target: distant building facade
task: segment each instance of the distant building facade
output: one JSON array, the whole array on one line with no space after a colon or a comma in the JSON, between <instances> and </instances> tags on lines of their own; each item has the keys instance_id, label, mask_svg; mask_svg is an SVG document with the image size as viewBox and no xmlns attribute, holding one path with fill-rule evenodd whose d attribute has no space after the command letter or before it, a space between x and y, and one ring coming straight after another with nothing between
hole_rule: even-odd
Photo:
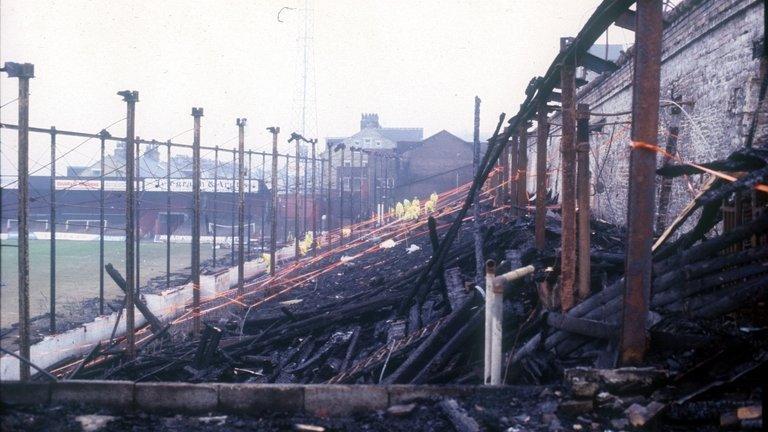
<instances>
[{"instance_id":1,"label":"distant building facade","mask_svg":"<svg viewBox=\"0 0 768 432\"><path fill-rule=\"evenodd\" d=\"M445 130L423 139L423 128L383 128L376 113L362 114L358 132L348 137L326 138L326 157L330 154L332 166L332 187L337 205L343 205L343 218L357 220L368 217L381 205L386 209L393 207L396 202L416 197L423 199L435 192L439 194L472 180L473 145Z\"/></svg>"}]
</instances>

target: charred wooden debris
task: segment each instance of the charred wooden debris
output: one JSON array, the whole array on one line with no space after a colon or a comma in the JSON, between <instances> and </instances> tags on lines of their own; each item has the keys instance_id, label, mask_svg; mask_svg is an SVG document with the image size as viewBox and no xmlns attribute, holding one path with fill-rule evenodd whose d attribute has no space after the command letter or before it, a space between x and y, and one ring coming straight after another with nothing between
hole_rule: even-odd
<instances>
[{"instance_id":1,"label":"charred wooden debris","mask_svg":"<svg viewBox=\"0 0 768 432\"><path fill-rule=\"evenodd\" d=\"M767 176L768 151L754 149L737 152L727 159L706 165L716 170L741 173L736 181L713 179L658 239L654 247L651 313L647 323L651 344L647 368L618 369L618 335L622 303L625 231L594 219L591 224L591 295L567 311L561 310L554 295L545 299L540 286L545 283L557 290L558 275L559 215L549 212L546 229L547 248L541 253L534 246L533 220L527 215L513 217L489 207L490 198L483 201L482 235L484 257L498 262L496 275L531 264L537 271L505 287L503 297L503 382L509 384L565 384L569 390L562 405L584 415L600 409L616 414L619 423L644 424L663 411L669 420L706 420L754 403L760 391L745 384L765 368L768 352L766 345L765 289L768 284L768 215L765 197L753 187ZM432 258L455 215L450 213L418 222L391 248L370 247L382 242L386 236L372 236L353 247L294 273L309 273L322 266L338 265L332 273L317 277L253 309L241 308L226 317L207 322L199 339L184 335L167 336L167 330L151 318L153 336L139 343L135 360L124 359L118 347L98 348L69 377L147 381L286 383L479 384L483 382L483 289L475 283L474 225L462 224L437 273L428 271ZM670 177L693 173L683 166L668 166L657 173ZM699 405L709 407L706 415L696 410ZM732 391L726 399L719 387ZM725 416L723 422L742 422Z\"/></svg>"}]
</instances>

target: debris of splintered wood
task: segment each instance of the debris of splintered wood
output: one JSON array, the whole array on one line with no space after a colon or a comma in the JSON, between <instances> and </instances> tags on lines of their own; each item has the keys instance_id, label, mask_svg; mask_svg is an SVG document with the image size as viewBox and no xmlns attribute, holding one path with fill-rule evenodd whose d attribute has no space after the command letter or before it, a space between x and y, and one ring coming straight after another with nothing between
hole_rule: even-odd
<instances>
[{"instance_id":1,"label":"debris of splintered wood","mask_svg":"<svg viewBox=\"0 0 768 432\"><path fill-rule=\"evenodd\" d=\"M136 298L135 303L136 307L142 314L150 324L153 333L160 332L163 328L161 321L156 317L146 305L138 296L133 296ZM113 280L124 293L127 292L127 285L125 280L119 272L111 263L105 264L105 269Z\"/></svg>"}]
</instances>

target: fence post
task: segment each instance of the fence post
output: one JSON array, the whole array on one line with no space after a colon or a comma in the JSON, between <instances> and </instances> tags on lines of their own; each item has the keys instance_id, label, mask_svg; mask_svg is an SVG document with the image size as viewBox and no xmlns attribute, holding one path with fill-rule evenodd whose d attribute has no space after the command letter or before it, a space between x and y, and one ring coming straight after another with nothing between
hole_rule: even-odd
<instances>
[{"instance_id":1,"label":"fence post","mask_svg":"<svg viewBox=\"0 0 768 432\"><path fill-rule=\"evenodd\" d=\"M247 170L248 174L248 210L247 208L248 220L247 244L246 251L249 257L252 250L252 234L253 228L252 203L253 199L252 192L252 161L253 151L249 149L248 152L248 166Z\"/></svg>"},{"instance_id":2,"label":"fence post","mask_svg":"<svg viewBox=\"0 0 768 432\"><path fill-rule=\"evenodd\" d=\"M267 203L262 201L261 210L260 233L260 253L263 254L264 252L265 243L264 239L265 233L265 222ZM265 152L261 154L262 158L261 171L261 181L259 185L258 193L260 193L262 185L266 185L265 179L266 161L266 154Z\"/></svg>"},{"instance_id":3,"label":"fence post","mask_svg":"<svg viewBox=\"0 0 768 432\"><path fill-rule=\"evenodd\" d=\"M230 246L230 267L235 267L235 236L236 232L235 221L237 210L237 193L235 189L237 173L236 167L237 159L237 152L233 148L232 155L232 175L231 179L232 181L231 185L232 191L231 195L232 197L232 206L230 214L230 233L231 239Z\"/></svg>"},{"instance_id":4,"label":"fence post","mask_svg":"<svg viewBox=\"0 0 768 432\"><path fill-rule=\"evenodd\" d=\"M56 187L55 183L56 171L56 128L51 125L50 134L51 145L50 152L51 169L50 178L50 271L50 334L56 333Z\"/></svg>"},{"instance_id":5,"label":"fence post","mask_svg":"<svg viewBox=\"0 0 768 432\"><path fill-rule=\"evenodd\" d=\"M167 160L166 163L166 239L166 288L170 288L170 279L171 241L171 230L170 226L171 208L171 142L169 139L166 145Z\"/></svg>"},{"instance_id":6,"label":"fence post","mask_svg":"<svg viewBox=\"0 0 768 432\"><path fill-rule=\"evenodd\" d=\"M214 152L214 171L213 176L214 180L213 193L213 231L212 258L214 267L217 267L217 249L216 251L217 242L218 209L218 179L219 157L218 158L219 148L216 144Z\"/></svg>"},{"instance_id":7,"label":"fence post","mask_svg":"<svg viewBox=\"0 0 768 432\"><path fill-rule=\"evenodd\" d=\"M289 178L290 160L290 155L287 151L286 156L285 181L285 202L284 235L284 239L287 247L288 241L288 236L289 232L288 227L288 216L289 202L288 198L290 182Z\"/></svg>"},{"instance_id":8,"label":"fence post","mask_svg":"<svg viewBox=\"0 0 768 432\"><path fill-rule=\"evenodd\" d=\"M317 242L317 208L316 185L316 147L317 139L312 139L311 142L312 171L312 181L311 179L312 187L312 242L311 247L313 256L316 256Z\"/></svg>"},{"instance_id":9,"label":"fence post","mask_svg":"<svg viewBox=\"0 0 768 432\"><path fill-rule=\"evenodd\" d=\"M135 105L138 101L139 92L126 90L116 93L122 97L127 106L127 118L125 152L126 163L125 167L126 185L126 237L125 241L126 281L126 337L127 343L126 356L130 361L135 355L134 311L135 275L135 228L136 228L134 207L135 201Z\"/></svg>"},{"instance_id":10,"label":"fence post","mask_svg":"<svg viewBox=\"0 0 768 432\"><path fill-rule=\"evenodd\" d=\"M294 187L294 258L297 262L300 258L299 241L299 202L300 180L300 140L296 138L296 148L295 152L296 160L295 172Z\"/></svg>"},{"instance_id":11,"label":"fence post","mask_svg":"<svg viewBox=\"0 0 768 432\"><path fill-rule=\"evenodd\" d=\"M3 70L7 72L9 77L15 77L19 79L18 92L18 180L18 266L19 310L19 340L20 356L30 361L29 302L29 260L28 215L28 197L29 185L28 181L29 115L29 80L34 77L34 65L27 63L22 64L6 62ZM30 368L27 362L20 362L20 379L24 381L30 379Z\"/></svg>"},{"instance_id":12,"label":"fence post","mask_svg":"<svg viewBox=\"0 0 768 432\"><path fill-rule=\"evenodd\" d=\"M326 229L326 244L330 246L332 237L331 232L333 227L332 206L332 150L330 146L328 146L328 171L326 176L328 180L327 197L327 207L326 214L327 212Z\"/></svg>"},{"instance_id":13,"label":"fence post","mask_svg":"<svg viewBox=\"0 0 768 432\"><path fill-rule=\"evenodd\" d=\"M273 140L272 147L272 155L271 186L272 189L271 198L272 203L270 211L270 253L269 272L272 277L275 273L275 253L276 245L278 200L277 191L277 174L278 164L277 141L277 136L280 131L280 127L270 127L266 129L271 132Z\"/></svg>"},{"instance_id":14,"label":"fence post","mask_svg":"<svg viewBox=\"0 0 768 432\"><path fill-rule=\"evenodd\" d=\"M631 137L632 147L630 154L627 227L628 239L626 246L624 301L620 342L620 362L625 365L642 364L647 348L646 322L648 311L651 284L653 227L656 157L653 150L657 144L659 109L662 20L662 0L638 0L636 6L636 42L634 48L632 123Z\"/></svg>"},{"instance_id":15,"label":"fence post","mask_svg":"<svg viewBox=\"0 0 768 432\"><path fill-rule=\"evenodd\" d=\"M200 305L201 294L200 291L200 240L201 204L201 163L200 159L201 123L201 118L203 115L203 108L193 108L191 114L194 120L193 147L193 171L192 175L193 201L192 234L191 267L191 273L193 293L193 332L195 336L199 335L201 330ZM214 245L214 255L215 253L215 243Z\"/></svg>"},{"instance_id":16,"label":"fence post","mask_svg":"<svg viewBox=\"0 0 768 432\"><path fill-rule=\"evenodd\" d=\"M238 296L244 295L244 264L245 252L244 241L245 205L244 201L245 197L244 186L244 181L245 177L244 172L244 155L244 129L246 122L246 118L237 119L236 123L239 131L238 156L238 248ZM234 238L233 240L233 249L234 247Z\"/></svg>"},{"instance_id":17,"label":"fence post","mask_svg":"<svg viewBox=\"0 0 768 432\"><path fill-rule=\"evenodd\" d=\"M110 135L104 128L100 133L100 169L101 173L100 180L100 192L99 196L100 208L99 252L99 311L100 315L104 315L104 267L105 263L104 256L104 252L105 218L104 204L105 196L105 141Z\"/></svg>"}]
</instances>

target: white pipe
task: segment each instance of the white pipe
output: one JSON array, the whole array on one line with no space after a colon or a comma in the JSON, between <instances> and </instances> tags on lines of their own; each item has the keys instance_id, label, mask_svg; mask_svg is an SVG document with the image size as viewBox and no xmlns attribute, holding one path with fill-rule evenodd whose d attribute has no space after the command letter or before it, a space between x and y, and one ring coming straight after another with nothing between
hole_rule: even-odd
<instances>
[{"instance_id":1,"label":"white pipe","mask_svg":"<svg viewBox=\"0 0 768 432\"><path fill-rule=\"evenodd\" d=\"M490 384L491 378L491 361L492 355L491 348L492 320L493 288L493 274L486 273L485 283L486 287L485 292L485 327L484 350L484 384Z\"/></svg>"},{"instance_id":2,"label":"white pipe","mask_svg":"<svg viewBox=\"0 0 768 432\"><path fill-rule=\"evenodd\" d=\"M503 307L504 285L534 272L535 268L531 265L517 269L496 277L495 272L495 263L492 259L486 262L486 301L485 316L486 320L485 343L485 356L484 361L485 371L484 380L485 384L496 385L502 385L502 374L503 352L502 344L503 336Z\"/></svg>"}]
</instances>

